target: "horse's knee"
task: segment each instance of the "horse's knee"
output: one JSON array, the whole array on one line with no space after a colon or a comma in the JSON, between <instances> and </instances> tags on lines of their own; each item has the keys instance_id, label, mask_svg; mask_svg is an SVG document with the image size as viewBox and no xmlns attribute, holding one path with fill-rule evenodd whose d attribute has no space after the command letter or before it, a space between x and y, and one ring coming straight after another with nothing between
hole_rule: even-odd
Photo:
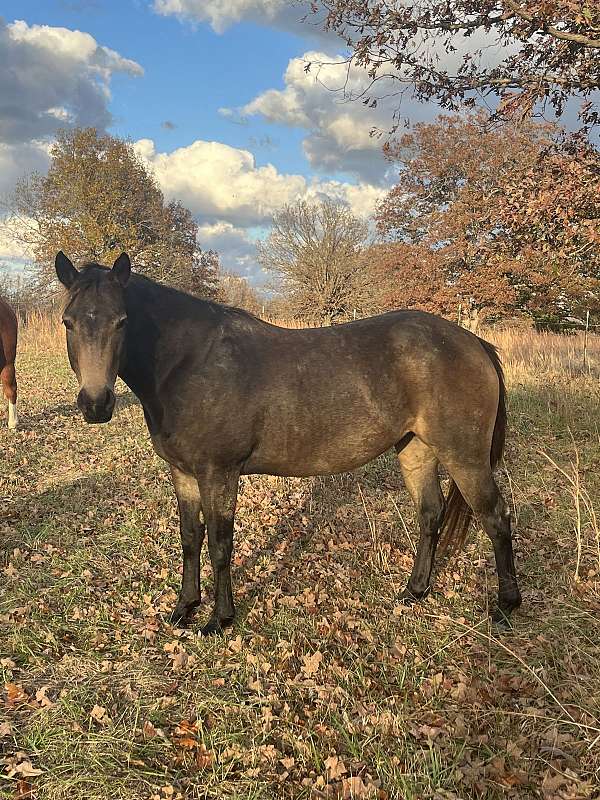
<instances>
[{"instance_id":1,"label":"horse's knee","mask_svg":"<svg viewBox=\"0 0 600 800\"><path fill-rule=\"evenodd\" d=\"M230 564L233 548L233 542L226 539L221 539L211 542L209 535L209 553L212 565L214 569L219 570L226 567Z\"/></svg>"},{"instance_id":2,"label":"horse's knee","mask_svg":"<svg viewBox=\"0 0 600 800\"><path fill-rule=\"evenodd\" d=\"M4 396L11 403L16 403L17 395L17 387L15 369L14 364L6 364L0 373L0 379L2 383Z\"/></svg>"}]
</instances>

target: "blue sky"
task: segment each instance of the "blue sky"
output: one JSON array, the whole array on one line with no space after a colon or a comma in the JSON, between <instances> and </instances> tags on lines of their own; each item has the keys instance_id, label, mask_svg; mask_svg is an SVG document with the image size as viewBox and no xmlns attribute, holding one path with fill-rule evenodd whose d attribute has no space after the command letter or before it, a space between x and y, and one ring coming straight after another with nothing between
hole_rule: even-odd
<instances>
[{"instance_id":1,"label":"blue sky","mask_svg":"<svg viewBox=\"0 0 600 800\"><path fill-rule=\"evenodd\" d=\"M35 169L43 171L48 163L47 149L57 128L65 124L92 124L133 141L169 199L178 198L194 212L200 224L200 245L220 249L224 266L259 284L264 279L254 257L254 240L266 232L273 212L289 201L333 196L361 215L369 215L389 180L379 142L368 135L373 126L390 123L383 111L371 112L359 103L346 103L334 90L342 84L344 70L339 63L305 74L305 60L341 61L339 40L299 20L306 10L281 0L180 0L4 0L0 30L0 66L8 66L0 80L0 96L10 97L0 109L0 193L7 195L21 175ZM6 243L0 247L0 261L21 263L20 253Z\"/></svg>"},{"instance_id":2,"label":"blue sky","mask_svg":"<svg viewBox=\"0 0 600 800\"><path fill-rule=\"evenodd\" d=\"M170 150L199 138L221 141L236 147L252 148L252 139L259 141L269 133L277 138L278 148L270 148L267 156L261 147L253 147L259 160L270 160L282 169L309 172L300 148L301 132L287 131L285 136L273 134L273 126L254 120L245 126L235 125L217 113L222 106L241 106L265 89L283 85L282 77L291 55L304 53L305 45L299 36L249 23L234 25L222 34L217 34L206 24L181 21L174 16L159 15L152 10L152 3L132 0L85 2L55 0L2 3L5 20L23 19L30 24L52 25L88 32L100 43L141 64L144 70L144 78L138 79L116 74L112 80L110 109L115 118L111 132L135 139L152 138L160 149ZM173 130L165 130L160 124L168 120L178 126Z\"/></svg>"}]
</instances>

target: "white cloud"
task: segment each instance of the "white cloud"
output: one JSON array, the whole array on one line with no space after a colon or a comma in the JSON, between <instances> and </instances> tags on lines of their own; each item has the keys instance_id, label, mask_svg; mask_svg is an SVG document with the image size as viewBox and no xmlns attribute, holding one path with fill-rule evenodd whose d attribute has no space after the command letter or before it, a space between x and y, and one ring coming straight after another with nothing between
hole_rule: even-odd
<instances>
[{"instance_id":1,"label":"white cloud","mask_svg":"<svg viewBox=\"0 0 600 800\"><path fill-rule=\"evenodd\" d=\"M108 109L111 77L116 73L124 73L134 76L143 75L141 65L100 44L89 33L44 25L29 25L22 20L7 24L0 20L0 142L13 145L51 137L58 129L68 123L105 129L113 120Z\"/></svg>"},{"instance_id":2,"label":"white cloud","mask_svg":"<svg viewBox=\"0 0 600 800\"><path fill-rule=\"evenodd\" d=\"M256 243L245 229L234 226L232 223L221 220L215 222L201 225L198 232L198 241L203 250L215 249L219 254L222 266L225 270L246 277L253 283L262 283L263 278L262 271L256 260Z\"/></svg>"},{"instance_id":3,"label":"white cloud","mask_svg":"<svg viewBox=\"0 0 600 800\"><path fill-rule=\"evenodd\" d=\"M229 26L244 21L250 21L299 32L310 33L310 28L302 23L302 19L311 12L307 2L291 2L287 0L154 0L153 9L161 15L172 15L195 22L208 23L218 33L224 32Z\"/></svg>"},{"instance_id":4,"label":"white cloud","mask_svg":"<svg viewBox=\"0 0 600 800\"><path fill-rule=\"evenodd\" d=\"M170 153L157 153L151 140L139 140L135 145L136 150L153 170L166 196L178 199L203 221L219 219L246 226L262 223L269 219L274 211L301 194L307 184L302 176L281 174L273 165L257 166L253 156L249 151L232 147L222 143L197 140L188 146L177 149Z\"/></svg>"},{"instance_id":5,"label":"white cloud","mask_svg":"<svg viewBox=\"0 0 600 800\"><path fill-rule=\"evenodd\" d=\"M259 95L240 109L240 113L247 116L260 115L269 122L307 129L308 134L303 143L304 153L313 168L326 172L345 172L371 182L383 181L389 165L383 159L381 139L370 134L374 128L389 129L393 110L384 102L376 108L368 108L359 100L369 82L365 72L354 67L350 68L342 56L330 56L323 52L309 51L300 57L291 59L284 75L285 89L271 89ZM312 65L310 71L305 70L308 64Z\"/></svg>"},{"instance_id":6,"label":"white cloud","mask_svg":"<svg viewBox=\"0 0 600 800\"><path fill-rule=\"evenodd\" d=\"M90 34L76 30L71 30L66 28L43 25L34 25L30 26L22 20L18 20L7 26L11 40L17 44L27 44L38 50L45 50L55 59L64 59L73 63L78 62L82 63L101 73L105 78L109 78L112 72L127 72L134 75L143 75L143 69L135 61L124 58L112 49L98 45L96 41Z\"/></svg>"},{"instance_id":7,"label":"white cloud","mask_svg":"<svg viewBox=\"0 0 600 800\"><path fill-rule=\"evenodd\" d=\"M32 172L45 173L50 163L49 146L47 142L32 141L24 144L4 144L0 141L0 215L2 211L1 199L11 193L19 179Z\"/></svg>"},{"instance_id":8,"label":"white cloud","mask_svg":"<svg viewBox=\"0 0 600 800\"><path fill-rule=\"evenodd\" d=\"M35 221L31 218L7 217L0 219L0 264L19 265L32 261L32 248L26 243L35 235L37 228Z\"/></svg>"},{"instance_id":9,"label":"white cloud","mask_svg":"<svg viewBox=\"0 0 600 800\"><path fill-rule=\"evenodd\" d=\"M307 135L303 142L304 153L312 167L323 172L345 172L372 183L385 180L389 168L381 149L387 133L397 121L409 118L411 122L431 121L442 110L435 102L419 103L412 97L410 87L388 78L373 87L367 71L349 62L346 57L312 49L290 60L283 77L284 88L265 91L240 108L219 110L233 117L237 111L243 120L258 114L268 122L307 130ZM481 50L480 63L488 68L498 64L509 51L495 43L492 36L479 31L471 37L460 37L455 40L456 51L447 53L441 49L436 67L452 74L458 69L466 52ZM380 97L375 106L365 105L364 100ZM371 135L373 130L385 135Z\"/></svg>"},{"instance_id":10,"label":"white cloud","mask_svg":"<svg viewBox=\"0 0 600 800\"><path fill-rule=\"evenodd\" d=\"M257 285L264 284L265 277L256 261L255 235L257 226L265 236L273 215L285 205L301 199L314 203L329 197L349 207L357 216L370 217L383 191L380 187L364 182L354 184L331 180L307 179L300 175L280 173L273 165L257 166L251 153L220 143L199 140L169 153L158 153L152 140L144 139L133 144L137 153L152 170L166 198L179 200L194 213L200 222L198 241L203 250L214 249L219 252L224 269L244 276Z\"/></svg>"},{"instance_id":11,"label":"white cloud","mask_svg":"<svg viewBox=\"0 0 600 800\"><path fill-rule=\"evenodd\" d=\"M157 153L152 140L146 139L137 141L134 146L139 155L153 171L167 198L179 200L195 214L202 223L229 223L237 228L268 224L274 212L287 204L303 198L320 198L326 195L334 196L358 214L365 215L371 213L381 190L365 181L357 185L335 181L321 181L314 179L309 183L302 175L281 173L271 164L257 166L254 157L249 151L232 147L223 143L198 140L188 146L177 149L170 153Z\"/></svg>"},{"instance_id":12,"label":"white cloud","mask_svg":"<svg viewBox=\"0 0 600 800\"><path fill-rule=\"evenodd\" d=\"M314 181L308 189L306 199L310 201L320 201L326 199L331 199L343 205L347 205L355 216L367 219L372 215L376 205L386 192L384 188L364 182L354 184L337 181Z\"/></svg>"}]
</instances>

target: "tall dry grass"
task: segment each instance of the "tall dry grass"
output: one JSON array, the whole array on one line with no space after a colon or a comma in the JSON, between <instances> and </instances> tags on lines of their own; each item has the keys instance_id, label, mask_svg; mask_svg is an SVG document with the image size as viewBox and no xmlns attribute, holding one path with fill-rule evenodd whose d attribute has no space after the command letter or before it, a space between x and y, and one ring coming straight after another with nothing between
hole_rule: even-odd
<instances>
[{"instance_id":1,"label":"tall dry grass","mask_svg":"<svg viewBox=\"0 0 600 800\"><path fill-rule=\"evenodd\" d=\"M532 329L512 328L489 328L481 332L482 336L498 346L503 362L515 378L531 376L531 374L561 374L567 378L578 377L582 372L597 373L600 366L600 336L596 334L588 335L585 360L584 355L585 333L566 335L548 332L539 332Z\"/></svg>"},{"instance_id":2,"label":"tall dry grass","mask_svg":"<svg viewBox=\"0 0 600 800\"><path fill-rule=\"evenodd\" d=\"M64 346L64 332L59 313L53 313L35 310L29 313L26 319L20 318L19 323L19 348L38 355L49 352L54 352Z\"/></svg>"}]
</instances>

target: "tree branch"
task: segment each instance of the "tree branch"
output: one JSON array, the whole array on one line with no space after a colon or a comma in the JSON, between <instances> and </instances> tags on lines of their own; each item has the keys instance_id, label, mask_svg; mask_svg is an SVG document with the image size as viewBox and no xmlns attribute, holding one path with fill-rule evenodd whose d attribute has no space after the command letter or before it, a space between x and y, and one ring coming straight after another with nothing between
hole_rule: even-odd
<instances>
[{"instance_id":1,"label":"tree branch","mask_svg":"<svg viewBox=\"0 0 600 800\"><path fill-rule=\"evenodd\" d=\"M563 31L553 26L546 23L541 19L523 9L516 0L503 0L504 3L520 18L531 23L538 23L543 31L555 38L576 43L588 47L596 49L600 49L600 39L595 39L581 34L571 33L567 31Z\"/></svg>"}]
</instances>

